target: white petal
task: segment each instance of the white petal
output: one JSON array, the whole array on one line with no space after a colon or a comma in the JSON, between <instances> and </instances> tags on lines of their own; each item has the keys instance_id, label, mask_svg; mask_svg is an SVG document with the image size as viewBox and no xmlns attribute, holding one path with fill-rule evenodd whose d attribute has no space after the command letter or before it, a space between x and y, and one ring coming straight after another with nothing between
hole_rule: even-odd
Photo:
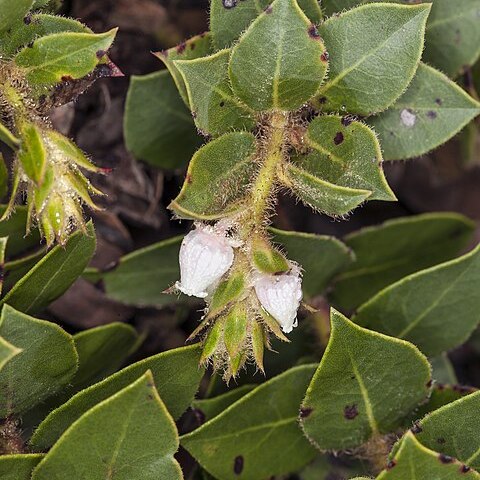
<instances>
[{"instance_id":1,"label":"white petal","mask_svg":"<svg viewBox=\"0 0 480 480\"><path fill-rule=\"evenodd\" d=\"M216 283L229 269L233 263L234 255L233 248L225 237L215 232L212 228L200 224L184 238L180 250L179 260L180 264L181 278L180 282L176 282L176 287L181 291L187 295L201 298L205 298L208 294L209 287Z\"/></svg>"},{"instance_id":2,"label":"white petal","mask_svg":"<svg viewBox=\"0 0 480 480\"><path fill-rule=\"evenodd\" d=\"M291 272L280 275L274 275L258 274L254 282L254 285L257 296L263 308L276 319L285 333L291 332L297 325L297 321L296 317L302 296L300 271L294 267Z\"/></svg>"}]
</instances>

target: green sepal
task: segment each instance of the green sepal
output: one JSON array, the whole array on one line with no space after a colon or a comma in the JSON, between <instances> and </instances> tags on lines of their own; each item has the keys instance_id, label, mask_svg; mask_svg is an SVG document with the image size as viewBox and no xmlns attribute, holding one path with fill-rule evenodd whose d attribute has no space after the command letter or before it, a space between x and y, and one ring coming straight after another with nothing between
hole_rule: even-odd
<instances>
[{"instance_id":1,"label":"green sepal","mask_svg":"<svg viewBox=\"0 0 480 480\"><path fill-rule=\"evenodd\" d=\"M242 352L247 336L247 325L248 319L246 305L241 302L233 305L233 306L225 317L224 340L225 346L230 358L231 359L235 358L238 354Z\"/></svg>"},{"instance_id":2,"label":"green sepal","mask_svg":"<svg viewBox=\"0 0 480 480\"><path fill-rule=\"evenodd\" d=\"M44 178L47 161L47 154L42 131L34 124L26 121L20 128L20 132L22 141L17 157L26 175L37 185L41 185Z\"/></svg>"},{"instance_id":3,"label":"green sepal","mask_svg":"<svg viewBox=\"0 0 480 480\"><path fill-rule=\"evenodd\" d=\"M259 322L253 321L251 324L251 332L252 350L254 359L257 366L264 373L264 353L265 345L267 341L264 330Z\"/></svg>"},{"instance_id":4,"label":"green sepal","mask_svg":"<svg viewBox=\"0 0 480 480\"><path fill-rule=\"evenodd\" d=\"M200 359L200 364L207 362L215 353L222 340L224 327L224 319L223 317L216 320L205 339L203 343L203 348L202 353Z\"/></svg>"},{"instance_id":5,"label":"green sepal","mask_svg":"<svg viewBox=\"0 0 480 480\"><path fill-rule=\"evenodd\" d=\"M246 286L246 277L244 271L234 271L229 277L228 279L219 284L214 293L211 301L209 307L208 317L212 318L217 315L228 305L241 298L244 293Z\"/></svg>"},{"instance_id":6,"label":"green sepal","mask_svg":"<svg viewBox=\"0 0 480 480\"><path fill-rule=\"evenodd\" d=\"M268 241L260 237L253 238L252 247L252 260L253 264L258 271L269 274L277 274L286 272L291 268L287 260L283 254L272 246Z\"/></svg>"}]
</instances>

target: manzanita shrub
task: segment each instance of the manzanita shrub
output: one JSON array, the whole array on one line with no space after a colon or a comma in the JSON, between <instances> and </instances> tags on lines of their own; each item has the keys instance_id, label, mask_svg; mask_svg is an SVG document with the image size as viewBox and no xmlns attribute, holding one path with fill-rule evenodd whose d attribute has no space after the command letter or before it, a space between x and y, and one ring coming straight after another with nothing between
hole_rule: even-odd
<instances>
[{"instance_id":1,"label":"manzanita shrub","mask_svg":"<svg viewBox=\"0 0 480 480\"><path fill-rule=\"evenodd\" d=\"M383 173L383 162L418 157L451 139L465 127L474 132L480 107L474 85L480 82L480 0L452 0L377 2L329 0L211 0L210 31L155 55L168 67L145 77L133 77L126 104L125 133L127 146L137 158L165 170L181 170L190 159L183 186L170 206L175 218L194 221L191 232L131 253L106 272L87 267L96 247L93 224L84 220L83 206L95 207L90 195L98 193L83 172L102 173L72 141L52 128L48 112L73 99L99 77L119 74L107 55L116 31L97 34L76 20L54 15L56 3L39 0L0 0L0 139L2 143L1 194L9 198L0 225L0 255L3 295L0 299L0 478L6 480L173 480L185 478L201 480L333 479L430 480L480 479L480 393L473 387L459 386L447 353L468 341L480 322L480 246L472 246L475 223L460 214L444 212L413 215L354 232L341 240L329 236L280 230L273 227L278 195L289 195L319 213L343 221L364 202L397 200ZM94 282L101 280L107 295L127 305L157 307L173 306L204 311L199 325L190 335L191 344L131 362L143 339L131 325L115 323L70 335L56 324L36 318L81 276ZM178 463L180 445L196 460ZM460 137L470 147L475 134Z\"/></svg>"}]
</instances>

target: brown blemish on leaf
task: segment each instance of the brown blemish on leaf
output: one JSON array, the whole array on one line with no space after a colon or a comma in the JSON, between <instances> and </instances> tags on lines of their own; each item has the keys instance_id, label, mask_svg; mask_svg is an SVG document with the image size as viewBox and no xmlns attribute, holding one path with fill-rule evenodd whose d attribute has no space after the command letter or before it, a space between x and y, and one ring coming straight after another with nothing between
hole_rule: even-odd
<instances>
[{"instance_id":1,"label":"brown blemish on leaf","mask_svg":"<svg viewBox=\"0 0 480 480\"><path fill-rule=\"evenodd\" d=\"M346 405L344 409L344 416L347 420L351 420L355 419L358 415L359 414L358 409L356 404L351 404L353 405Z\"/></svg>"},{"instance_id":2,"label":"brown blemish on leaf","mask_svg":"<svg viewBox=\"0 0 480 480\"><path fill-rule=\"evenodd\" d=\"M272 6L270 5L268 5L264 10L266 14L271 14L273 10Z\"/></svg>"},{"instance_id":3,"label":"brown blemish on leaf","mask_svg":"<svg viewBox=\"0 0 480 480\"><path fill-rule=\"evenodd\" d=\"M308 35L312 38L316 40L320 39L320 35L317 28L315 24L311 24L308 29Z\"/></svg>"},{"instance_id":4,"label":"brown blemish on leaf","mask_svg":"<svg viewBox=\"0 0 480 480\"><path fill-rule=\"evenodd\" d=\"M242 473L244 466L244 460L243 456L240 455L236 457L235 456L233 470L236 475L240 475Z\"/></svg>"},{"instance_id":5,"label":"brown blemish on leaf","mask_svg":"<svg viewBox=\"0 0 480 480\"><path fill-rule=\"evenodd\" d=\"M431 110L432 111L428 111L426 115L427 115L428 118L433 120L437 118L437 113L435 111Z\"/></svg>"},{"instance_id":6,"label":"brown blemish on leaf","mask_svg":"<svg viewBox=\"0 0 480 480\"><path fill-rule=\"evenodd\" d=\"M463 473L468 473L471 469L470 467L466 465L462 465L460 468L460 472Z\"/></svg>"},{"instance_id":7,"label":"brown blemish on leaf","mask_svg":"<svg viewBox=\"0 0 480 480\"><path fill-rule=\"evenodd\" d=\"M300 418L307 418L313 412L313 408L307 407L302 407L300 410Z\"/></svg>"},{"instance_id":8,"label":"brown blemish on leaf","mask_svg":"<svg viewBox=\"0 0 480 480\"><path fill-rule=\"evenodd\" d=\"M337 146L344 142L344 136L342 132L337 132L334 138L334 142Z\"/></svg>"},{"instance_id":9,"label":"brown blemish on leaf","mask_svg":"<svg viewBox=\"0 0 480 480\"><path fill-rule=\"evenodd\" d=\"M222 0L222 4L224 8L229 9L231 9L237 6L238 0Z\"/></svg>"},{"instance_id":10,"label":"brown blemish on leaf","mask_svg":"<svg viewBox=\"0 0 480 480\"><path fill-rule=\"evenodd\" d=\"M343 117L342 116L341 122L344 127L346 127L350 126L353 122L357 120L357 117L354 115L347 115Z\"/></svg>"},{"instance_id":11,"label":"brown blemish on leaf","mask_svg":"<svg viewBox=\"0 0 480 480\"><path fill-rule=\"evenodd\" d=\"M417 423L415 423L410 430L411 430L412 433L417 434L422 432L423 430L419 424Z\"/></svg>"},{"instance_id":12,"label":"brown blemish on leaf","mask_svg":"<svg viewBox=\"0 0 480 480\"><path fill-rule=\"evenodd\" d=\"M328 62L329 58L329 54L326 50L325 52L323 52L321 56L321 60L324 62Z\"/></svg>"},{"instance_id":13,"label":"brown blemish on leaf","mask_svg":"<svg viewBox=\"0 0 480 480\"><path fill-rule=\"evenodd\" d=\"M444 464L448 464L453 462L454 461L453 457L443 454L439 454L438 459Z\"/></svg>"},{"instance_id":14,"label":"brown blemish on leaf","mask_svg":"<svg viewBox=\"0 0 480 480\"><path fill-rule=\"evenodd\" d=\"M396 465L396 461L394 460L392 460L388 462L386 467L387 469L388 470L389 470L395 467Z\"/></svg>"},{"instance_id":15,"label":"brown blemish on leaf","mask_svg":"<svg viewBox=\"0 0 480 480\"><path fill-rule=\"evenodd\" d=\"M186 44L185 42L181 42L176 48L176 50L178 54L182 54L185 50L186 48Z\"/></svg>"},{"instance_id":16,"label":"brown blemish on leaf","mask_svg":"<svg viewBox=\"0 0 480 480\"><path fill-rule=\"evenodd\" d=\"M446 443L446 442L445 438L441 437L439 438L437 438L437 443L442 445Z\"/></svg>"},{"instance_id":17,"label":"brown blemish on leaf","mask_svg":"<svg viewBox=\"0 0 480 480\"><path fill-rule=\"evenodd\" d=\"M97 58L100 59L106 55L106 51L104 50L98 50L96 53Z\"/></svg>"}]
</instances>

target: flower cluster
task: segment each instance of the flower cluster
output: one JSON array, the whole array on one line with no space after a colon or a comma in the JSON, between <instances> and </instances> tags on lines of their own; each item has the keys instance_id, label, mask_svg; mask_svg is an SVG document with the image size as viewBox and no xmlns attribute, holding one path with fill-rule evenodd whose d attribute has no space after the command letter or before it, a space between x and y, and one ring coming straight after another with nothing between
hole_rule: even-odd
<instances>
[{"instance_id":1,"label":"flower cluster","mask_svg":"<svg viewBox=\"0 0 480 480\"><path fill-rule=\"evenodd\" d=\"M205 342L213 341L215 346L209 345L204 352L204 360L212 359L233 367L234 356L240 356L235 362L236 368L230 368L230 375L234 375L250 356L254 356L256 362L262 369L261 360L253 355L251 349L255 350L254 331L260 327L264 333L262 342L268 345L267 336L269 330L278 335L279 329L271 324L276 322L285 333L289 333L297 324L297 313L302 297L300 266L286 261L286 271L278 272L262 271L254 261L248 261L252 256L252 241L242 242L233 235L229 235L230 227L227 222L219 222L214 226L197 223L194 228L184 239L181 246L179 258L181 278L175 285L176 289L187 295L205 299L208 306L203 322L211 328Z\"/></svg>"}]
</instances>

